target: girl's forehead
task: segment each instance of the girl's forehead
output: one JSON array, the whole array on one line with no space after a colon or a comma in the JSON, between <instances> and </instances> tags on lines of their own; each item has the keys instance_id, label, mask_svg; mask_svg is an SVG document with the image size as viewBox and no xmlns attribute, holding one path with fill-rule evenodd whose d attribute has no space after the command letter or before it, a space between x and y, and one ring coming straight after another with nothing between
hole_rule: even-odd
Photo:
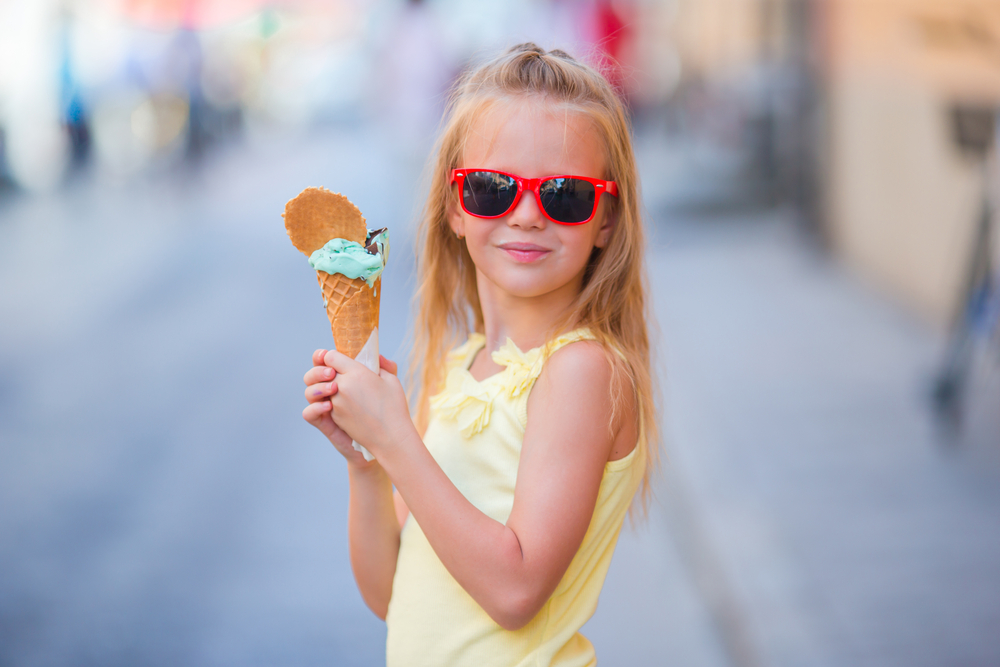
<instances>
[{"instance_id":1,"label":"girl's forehead","mask_svg":"<svg viewBox=\"0 0 1000 667\"><path fill-rule=\"evenodd\" d=\"M525 98L497 102L482 110L472 122L463 147L463 165L469 167L480 166L515 172L519 169L536 170L538 174L523 173L518 175L535 176L562 172L574 166L579 175L602 176L606 167L606 148L599 126L589 114L571 105L542 99ZM578 173L582 170L599 173Z\"/></svg>"}]
</instances>

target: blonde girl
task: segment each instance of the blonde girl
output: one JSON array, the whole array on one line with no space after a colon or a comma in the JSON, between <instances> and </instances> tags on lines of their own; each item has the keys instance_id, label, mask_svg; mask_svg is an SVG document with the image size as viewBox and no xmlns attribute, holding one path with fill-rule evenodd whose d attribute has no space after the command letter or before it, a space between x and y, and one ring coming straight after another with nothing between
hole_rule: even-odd
<instances>
[{"instance_id":1,"label":"blonde girl","mask_svg":"<svg viewBox=\"0 0 1000 667\"><path fill-rule=\"evenodd\" d=\"M419 290L413 367L419 380L413 420L393 362L383 359L378 376L336 351L317 350L305 379L308 404L303 414L347 459L350 485L349 532L351 562L358 588L369 607L387 622L388 666L593 665L594 648L578 631L593 613L623 521L637 489L645 488L654 453L655 420L645 309L643 242L635 166L626 116L615 92L600 74L560 51L523 44L467 73L454 90L435 159L418 254ZM375 454L369 464L351 446L352 437Z\"/></svg>"}]
</instances>

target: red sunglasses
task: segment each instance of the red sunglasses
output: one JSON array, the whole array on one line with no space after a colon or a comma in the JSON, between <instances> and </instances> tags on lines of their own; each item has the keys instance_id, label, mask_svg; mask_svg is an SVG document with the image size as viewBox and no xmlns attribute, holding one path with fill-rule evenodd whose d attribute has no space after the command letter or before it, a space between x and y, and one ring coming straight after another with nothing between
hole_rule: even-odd
<instances>
[{"instance_id":1,"label":"red sunglasses","mask_svg":"<svg viewBox=\"0 0 1000 667\"><path fill-rule=\"evenodd\" d=\"M453 169L451 183L459 183L461 207L472 216L483 218L495 218L504 216L516 206L525 191L533 192L541 210L546 218L556 223L570 225L585 224L594 218L601 195L606 192L617 197L618 192L615 182L579 176L560 175L529 179L499 171L482 169Z\"/></svg>"}]
</instances>

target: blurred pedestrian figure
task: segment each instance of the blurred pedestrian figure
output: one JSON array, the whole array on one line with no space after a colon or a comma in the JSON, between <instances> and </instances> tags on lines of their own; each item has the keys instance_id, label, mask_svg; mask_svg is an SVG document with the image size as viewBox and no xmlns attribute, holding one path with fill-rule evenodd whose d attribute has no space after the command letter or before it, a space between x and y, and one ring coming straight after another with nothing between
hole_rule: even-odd
<instances>
[{"instance_id":1,"label":"blurred pedestrian figure","mask_svg":"<svg viewBox=\"0 0 1000 667\"><path fill-rule=\"evenodd\" d=\"M201 77L203 65L202 47L197 33L189 27L182 27L175 35L168 48L164 64L169 81L177 88L176 92L186 98L188 110L185 145L185 157L189 160L199 160L212 138L206 121L209 111L201 87Z\"/></svg>"},{"instance_id":2,"label":"blurred pedestrian figure","mask_svg":"<svg viewBox=\"0 0 1000 667\"><path fill-rule=\"evenodd\" d=\"M83 97L81 86L73 61L71 44L72 16L65 8L60 17L59 36L59 81L61 112L61 119L69 140L70 166L79 167L86 163L90 153L91 141L89 118Z\"/></svg>"},{"instance_id":3,"label":"blurred pedestrian figure","mask_svg":"<svg viewBox=\"0 0 1000 667\"><path fill-rule=\"evenodd\" d=\"M634 10L626 0L596 0L594 7L592 32L595 45L598 47L602 61L599 66L602 73L623 97L627 97L628 92L623 64L628 58L627 52L630 47L634 32L631 23Z\"/></svg>"},{"instance_id":4,"label":"blurred pedestrian figure","mask_svg":"<svg viewBox=\"0 0 1000 667\"><path fill-rule=\"evenodd\" d=\"M422 155L426 153L444 106L444 95L457 69L444 48L444 33L431 8L421 0L407 0L386 31L377 61L374 94L376 107L384 114L385 127L393 132L403 152L412 155Z\"/></svg>"}]
</instances>

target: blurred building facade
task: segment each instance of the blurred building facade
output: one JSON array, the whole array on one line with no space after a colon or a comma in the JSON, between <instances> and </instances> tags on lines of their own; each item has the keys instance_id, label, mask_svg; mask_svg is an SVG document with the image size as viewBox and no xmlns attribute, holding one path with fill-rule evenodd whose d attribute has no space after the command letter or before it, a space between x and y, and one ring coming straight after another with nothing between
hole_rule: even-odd
<instances>
[{"instance_id":1,"label":"blurred building facade","mask_svg":"<svg viewBox=\"0 0 1000 667\"><path fill-rule=\"evenodd\" d=\"M682 112L682 134L708 133L713 141L744 152L746 178L767 202L792 202L829 247L855 269L927 321L944 328L958 309L976 239L977 221L987 187L981 157L958 145L955 116L969 110L985 119L1000 106L1000 4L993 0L675 0L649 4L638 59L647 72L636 80L640 100L657 103L657 95Z\"/></svg>"},{"instance_id":2,"label":"blurred building facade","mask_svg":"<svg viewBox=\"0 0 1000 667\"><path fill-rule=\"evenodd\" d=\"M840 255L891 290L934 323L946 325L957 308L976 240L977 219L987 184L978 157L959 146L954 115L962 109L994 113L1000 106L1000 4L992 0L837 0L827 2L825 72L828 109L827 198L830 236Z\"/></svg>"}]
</instances>

